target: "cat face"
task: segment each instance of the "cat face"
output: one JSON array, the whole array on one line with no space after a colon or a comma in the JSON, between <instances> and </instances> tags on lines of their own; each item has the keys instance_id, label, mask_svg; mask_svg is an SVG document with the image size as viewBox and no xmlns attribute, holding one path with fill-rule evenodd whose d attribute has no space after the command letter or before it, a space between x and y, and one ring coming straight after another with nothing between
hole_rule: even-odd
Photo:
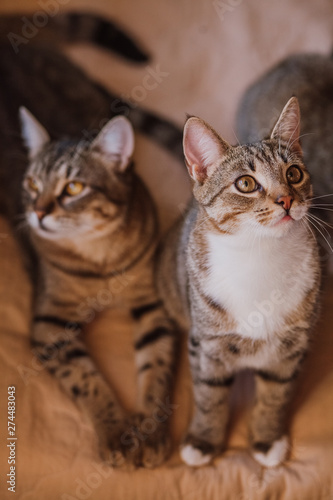
<instances>
[{"instance_id":1,"label":"cat face","mask_svg":"<svg viewBox=\"0 0 333 500\"><path fill-rule=\"evenodd\" d=\"M207 216L218 230L230 234L255 234L279 237L292 229L294 224L305 219L310 203L309 199L312 195L312 188L309 174L302 161L302 154L298 139L299 135L299 110L297 100L293 97L285 107L269 139L255 144L232 147L220 138L213 129L198 118L190 118L187 122L184 133L184 152L189 172L194 181L194 195L205 210Z\"/></svg>"},{"instance_id":2,"label":"cat face","mask_svg":"<svg viewBox=\"0 0 333 500\"><path fill-rule=\"evenodd\" d=\"M31 229L38 237L47 239L66 240L74 237L95 238L111 232L122 222L131 192L131 176L127 170L133 150L134 140L132 128L128 121L122 117L115 118L108 123L92 143L68 141L51 142L46 132L31 114L23 108L20 113L23 126L23 136L29 152L30 164L23 180L23 200L26 218Z\"/></svg>"}]
</instances>

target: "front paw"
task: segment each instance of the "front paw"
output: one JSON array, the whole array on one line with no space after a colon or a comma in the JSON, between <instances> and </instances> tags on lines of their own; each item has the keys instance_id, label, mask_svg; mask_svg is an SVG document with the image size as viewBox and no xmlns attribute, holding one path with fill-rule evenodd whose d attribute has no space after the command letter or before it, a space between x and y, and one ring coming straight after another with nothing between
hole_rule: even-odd
<instances>
[{"instance_id":1,"label":"front paw","mask_svg":"<svg viewBox=\"0 0 333 500\"><path fill-rule=\"evenodd\" d=\"M108 428L103 431L100 429L98 429L99 442L99 447L100 453L102 460L108 463L112 467L122 468L128 466L128 460L126 456L126 452L127 448L122 444L122 438L126 430L124 423L123 421L118 424L109 424Z\"/></svg>"},{"instance_id":2,"label":"front paw","mask_svg":"<svg viewBox=\"0 0 333 500\"><path fill-rule=\"evenodd\" d=\"M287 459L288 454L290 446L289 444L289 440L287 436L282 436L280 439L276 440L271 443L257 442L252 445L252 454L254 458L257 462L263 466L268 467L276 467L278 466Z\"/></svg>"},{"instance_id":3,"label":"front paw","mask_svg":"<svg viewBox=\"0 0 333 500\"><path fill-rule=\"evenodd\" d=\"M183 462L192 467L197 467L205 465L210 463L215 456L221 452L223 446L216 446L192 435L188 434L180 447L180 454Z\"/></svg>"},{"instance_id":4,"label":"front paw","mask_svg":"<svg viewBox=\"0 0 333 500\"><path fill-rule=\"evenodd\" d=\"M141 414L131 416L128 420L126 433L122 437L123 444L127 444L128 448L126 452L126 456L136 467L154 468L160 465L169 457L171 450L171 443L166 422L158 422L154 419L148 416Z\"/></svg>"}]
</instances>

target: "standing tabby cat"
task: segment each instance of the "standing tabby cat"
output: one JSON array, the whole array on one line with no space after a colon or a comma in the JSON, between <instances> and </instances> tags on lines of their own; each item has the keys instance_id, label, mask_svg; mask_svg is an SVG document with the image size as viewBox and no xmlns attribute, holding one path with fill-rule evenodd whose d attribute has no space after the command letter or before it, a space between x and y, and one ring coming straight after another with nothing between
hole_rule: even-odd
<instances>
[{"instance_id":1,"label":"standing tabby cat","mask_svg":"<svg viewBox=\"0 0 333 500\"><path fill-rule=\"evenodd\" d=\"M24 192L23 203L31 241L39 260L39 272L34 313L32 337L35 352L51 373L56 376L64 390L83 408L88 412L95 425L102 448L109 447L112 452L110 456L114 464L126 457L137 465L154 466L160 463L169 451L165 419L161 406L170 392L174 342L174 329L157 298L153 282L153 263L157 238L156 211L150 196L142 182L135 174L131 165L134 142L132 127L125 117L117 117L108 122L92 142L71 140L51 141L45 129L25 108L20 108L24 140L29 152L30 163L23 180ZM130 424L125 422L125 415L113 393L96 367L79 335L85 324L90 321L91 312L81 307L88 302L96 305L95 313L103 306L127 308L136 322L135 345L139 382L139 413ZM157 427L139 446L132 426L139 428L142 420L152 414Z\"/></svg>"},{"instance_id":2,"label":"standing tabby cat","mask_svg":"<svg viewBox=\"0 0 333 500\"><path fill-rule=\"evenodd\" d=\"M254 458L265 466L276 466L286 458L288 449L285 425L285 410L309 342L309 335L316 315L320 270L316 243L305 223L312 193L310 177L303 163L299 139L299 109L297 99L292 97L285 107L269 139L248 145L230 146L208 125L199 118L192 117L186 123L184 133L184 152L189 173L194 182L193 188L194 198L185 217L172 230L161 253L159 272L159 289L168 312L181 328L189 330L189 353L194 391L194 413L181 449L182 458L189 466L206 464L223 449L228 415L228 392L235 373L244 368L255 369L256 397L250 425L250 437Z\"/></svg>"}]
</instances>

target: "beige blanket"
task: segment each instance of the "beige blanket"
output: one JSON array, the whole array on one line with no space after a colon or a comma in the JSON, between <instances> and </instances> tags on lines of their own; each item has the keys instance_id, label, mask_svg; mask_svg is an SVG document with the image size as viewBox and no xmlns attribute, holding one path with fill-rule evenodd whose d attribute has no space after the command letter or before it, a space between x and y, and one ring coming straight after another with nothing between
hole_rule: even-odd
<instances>
[{"instance_id":1,"label":"beige blanket","mask_svg":"<svg viewBox=\"0 0 333 500\"><path fill-rule=\"evenodd\" d=\"M323 295L322 317L311 352L301 377L291 413L292 460L274 470L265 470L255 463L247 452L247 421L253 395L250 373L241 374L232 393L232 411L228 451L209 466L194 470L180 463L177 447L189 419L191 406L191 388L185 349L177 379L174 407L169 412L175 451L169 462L156 470L119 471L108 468L99 459L95 434L89 422L61 392L55 380L45 370L40 370L29 344L30 286L22 267L19 251L4 220L0 220L0 357L1 363L0 390L0 499L17 498L24 500L71 500L75 499L120 500L184 499L189 500L333 500L332 474L333 462L333 354L331 326L333 319L333 280L326 280ZM141 103L150 109L162 112L182 124L186 113L197 114L211 123L229 140L236 141L233 131L235 109L241 93L251 80L278 59L292 52L309 50L328 51L332 44L333 4L328 0L305 2L300 0L272 2L246 0L154 0L96 0L93 4L87 0L61 0L61 9L88 8L116 19L133 33L152 55L151 67L158 65L165 74L156 89L147 91ZM134 408L135 376L131 343L130 319L108 313L92 325L87 337L93 356L127 408ZM136 154L138 166L159 203L160 216L164 227L180 214L189 195L189 186L184 168L165 152L138 136ZM132 67L114 56L90 47L68 48L69 54L105 85L134 99L139 95L134 89L142 86L147 69ZM9 444L7 429L7 386L16 386L16 494L7 491ZM11 12L15 9L41 10L41 2L30 0L1 0L0 10Z\"/></svg>"}]
</instances>

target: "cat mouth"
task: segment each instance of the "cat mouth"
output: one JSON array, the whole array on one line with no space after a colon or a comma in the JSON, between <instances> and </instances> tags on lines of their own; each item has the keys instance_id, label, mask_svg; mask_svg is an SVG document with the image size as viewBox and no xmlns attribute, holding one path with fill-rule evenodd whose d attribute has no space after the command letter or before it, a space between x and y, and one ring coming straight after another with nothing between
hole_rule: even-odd
<instances>
[{"instance_id":1,"label":"cat mouth","mask_svg":"<svg viewBox=\"0 0 333 500\"><path fill-rule=\"evenodd\" d=\"M276 226L287 222L295 220L293 218L293 217L288 214L284 215L275 225Z\"/></svg>"}]
</instances>

